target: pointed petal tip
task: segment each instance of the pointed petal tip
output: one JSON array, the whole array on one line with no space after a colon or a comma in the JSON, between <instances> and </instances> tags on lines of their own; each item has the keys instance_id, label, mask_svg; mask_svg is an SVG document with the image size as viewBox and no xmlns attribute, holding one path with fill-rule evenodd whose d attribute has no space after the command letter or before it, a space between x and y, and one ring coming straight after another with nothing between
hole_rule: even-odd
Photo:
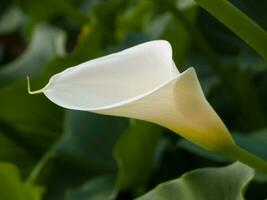
<instances>
[{"instance_id":1,"label":"pointed petal tip","mask_svg":"<svg viewBox=\"0 0 267 200\"><path fill-rule=\"evenodd\" d=\"M43 93L43 91L45 88L45 87L39 90L33 91L32 92L30 84L30 80L29 76L26 76L27 82L27 88L28 94L32 95L36 94Z\"/></svg>"},{"instance_id":2,"label":"pointed petal tip","mask_svg":"<svg viewBox=\"0 0 267 200\"><path fill-rule=\"evenodd\" d=\"M188 79L188 77L191 81L193 80L197 80L198 82L198 79L196 71L194 67L191 67L187 68L184 72L183 70L181 78L185 78Z\"/></svg>"},{"instance_id":3,"label":"pointed petal tip","mask_svg":"<svg viewBox=\"0 0 267 200\"><path fill-rule=\"evenodd\" d=\"M196 71L194 67L192 66L191 65L188 69L187 68L185 72L188 71L186 72L190 73L196 74Z\"/></svg>"}]
</instances>

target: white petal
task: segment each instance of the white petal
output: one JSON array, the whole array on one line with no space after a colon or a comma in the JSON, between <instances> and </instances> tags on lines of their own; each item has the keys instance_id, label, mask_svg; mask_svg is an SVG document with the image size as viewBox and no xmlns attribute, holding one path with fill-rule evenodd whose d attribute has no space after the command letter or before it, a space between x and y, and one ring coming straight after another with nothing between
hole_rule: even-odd
<instances>
[{"instance_id":1,"label":"white petal","mask_svg":"<svg viewBox=\"0 0 267 200\"><path fill-rule=\"evenodd\" d=\"M65 108L90 111L96 113L119 116L134 118L144 120L155 123L170 129L192 142L208 149L218 151L225 149L225 146L232 146L234 143L227 129L224 124L206 100L201 88L195 72L192 67L180 75L172 59L172 52L171 47L167 41L152 41L127 49L123 51L90 61L64 71L53 76L46 87L41 90L53 102Z\"/></svg>"},{"instance_id":2,"label":"white petal","mask_svg":"<svg viewBox=\"0 0 267 200\"><path fill-rule=\"evenodd\" d=\"M218 150L225 149L225 146L232 146L233 141L226 127L219 117L207 101L203 93L195 72L194 68L190 68L166 84L142 98L127 103L123 105L101 110L95 110L96 113L103 114L121 116L139 119L155 123L165 127L179 134L190 141L203 147L212 150Z\"/></svg>"},{"instance_id":3,"label":"white petal","mask_svg":"<svg viewBox=\"0 0 267 200\"><path fill-rule=\"evenodd\" d=\"M48 98L55 103L65 108L81 110L94 110L121 104L144 95L164 84L179 74L178 70L172 60L172 50L170 44L166 41L161 40L144 43L117 53L86 62L77 66L68 69L51 77L48 86L45 87L43 91Z\"/></svg>"}]
</instances>

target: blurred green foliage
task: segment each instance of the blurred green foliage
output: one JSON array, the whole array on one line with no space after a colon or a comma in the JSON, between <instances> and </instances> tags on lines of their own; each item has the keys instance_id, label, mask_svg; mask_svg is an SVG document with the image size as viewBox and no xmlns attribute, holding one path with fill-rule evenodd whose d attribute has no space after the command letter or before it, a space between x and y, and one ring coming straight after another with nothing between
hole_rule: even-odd
<instances>
[{"instance_id":1,"label":"blurred green foliage","mask_svg":"<svg viewBox=\"0 0 267 200\"><path fill-rule=\"evenodd\" d=\"M139 200L148 200L152 199L157 200L165 199L174 200L178 197L182 200L192 199L199 199L200 196L202 200L203 199L210 200L216 199L221 200L229 199L242 200L244 199L242 195L247 184L253 177L254 173L252 169L240 163L237 162L233 164L223 168L212 168L200 169L189 172L184 174L181 178L174 180L161 184L151 191L138 199Z\"/></svg>"},{"instance_id":2,"label":"blurred green foliage","mask_svg":"<svg viewBox=\"0 0 267 200\"><path fill-rule=\"evenodd\" d=\"M1 183L0 188L1 198L4 199L30 200L40 200L42 194L44 190L42 188L32 185L23 183L19 177L19 173L16 167L15 167L11 164L3 162L1 162L0 165L0 173Z\"/></svg>"},{"instance_id":3,"label":"blurred green foliage","mask_svg":"<svg viewBox=\"0 0 267 200\"><path fill-rule=\"evenodd\" d=\"M202 86L207 98L229 128L239 145L267 160L267 122L267 62L231 31L191 0L58 0L54 1L28 0L2 0L0 6L0 164L0 200L33 199L55 200L62 199L72 200L135 199L200 199L195 196L202 196L202 199L232 199L263 199L267 197L267 178L259 173L250 183L245 194L245 187L253 177L253 171L239 162L223 168L209 168L228 164L232 161L218 155L205 151L182 139L164 128L145 122L76 111L65 110L50 102L41 95L31 96L27 94L25 76L33 77L32 85L36 89L42 87L53 74L85 61L147 41L157 39L166 39L172 44L174 60L181 72L192 65L196 68ZM232 3L265 29L267 28L266 0L231 0Z\"/></svg>"}]
</instances>

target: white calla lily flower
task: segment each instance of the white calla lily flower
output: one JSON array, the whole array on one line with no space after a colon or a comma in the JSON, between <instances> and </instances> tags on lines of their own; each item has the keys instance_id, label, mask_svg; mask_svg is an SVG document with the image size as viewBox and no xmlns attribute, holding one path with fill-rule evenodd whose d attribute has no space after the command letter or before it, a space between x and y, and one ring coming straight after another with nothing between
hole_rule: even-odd
<instances>
[{"instance_id":1,"label":"white calla lily flower","mask_svg":"<svg viewBox=\"0 0 267 200\"><path fill-rule=\"evenodd\" d=\"M177 133L192 142L213 151L222 151L229 146L233 146L234 143L232 138L224 124L207 101L203 93L194 69L190 68L182 73L177 70L172 58L172 49L170 45L167 41L159 40L144 43L122 51L83 63L77 66L69 68L51 77L48 84L41 90L29 93L36 93L43 92L47 98L56 104L65 108L92 112L109 115L120 116L139 119L155 123L165 127Z\"/></svg>"}]
</instances>

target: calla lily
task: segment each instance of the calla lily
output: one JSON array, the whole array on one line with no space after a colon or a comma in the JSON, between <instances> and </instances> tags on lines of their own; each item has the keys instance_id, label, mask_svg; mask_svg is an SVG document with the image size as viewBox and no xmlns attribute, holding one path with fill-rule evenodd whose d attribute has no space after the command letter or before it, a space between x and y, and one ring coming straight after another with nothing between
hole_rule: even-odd
<instances>
[{"instance_id":1,"label":"calla lily","mask_svg":"<svg viewBox=\"0 0 267 200\"><path fill-rule=\"evenodd\" d=\"M144 120L158 124L167 128L177 133L192 142L213 151L221 151L227 147L234 144L233 140L224 124L207 101L203 93L194 69L190 68L182 73L177 70L172 58L172 49L170 45L167 41L159 40L144 43L122 51L83 63L77 66L69 68L51 77L47 85L42 89L31 93L36 93L43 92L47 98L56 104L65 108L77 110L88 111L102 114L127 117Z\"/></svg>"}]
</instances>

